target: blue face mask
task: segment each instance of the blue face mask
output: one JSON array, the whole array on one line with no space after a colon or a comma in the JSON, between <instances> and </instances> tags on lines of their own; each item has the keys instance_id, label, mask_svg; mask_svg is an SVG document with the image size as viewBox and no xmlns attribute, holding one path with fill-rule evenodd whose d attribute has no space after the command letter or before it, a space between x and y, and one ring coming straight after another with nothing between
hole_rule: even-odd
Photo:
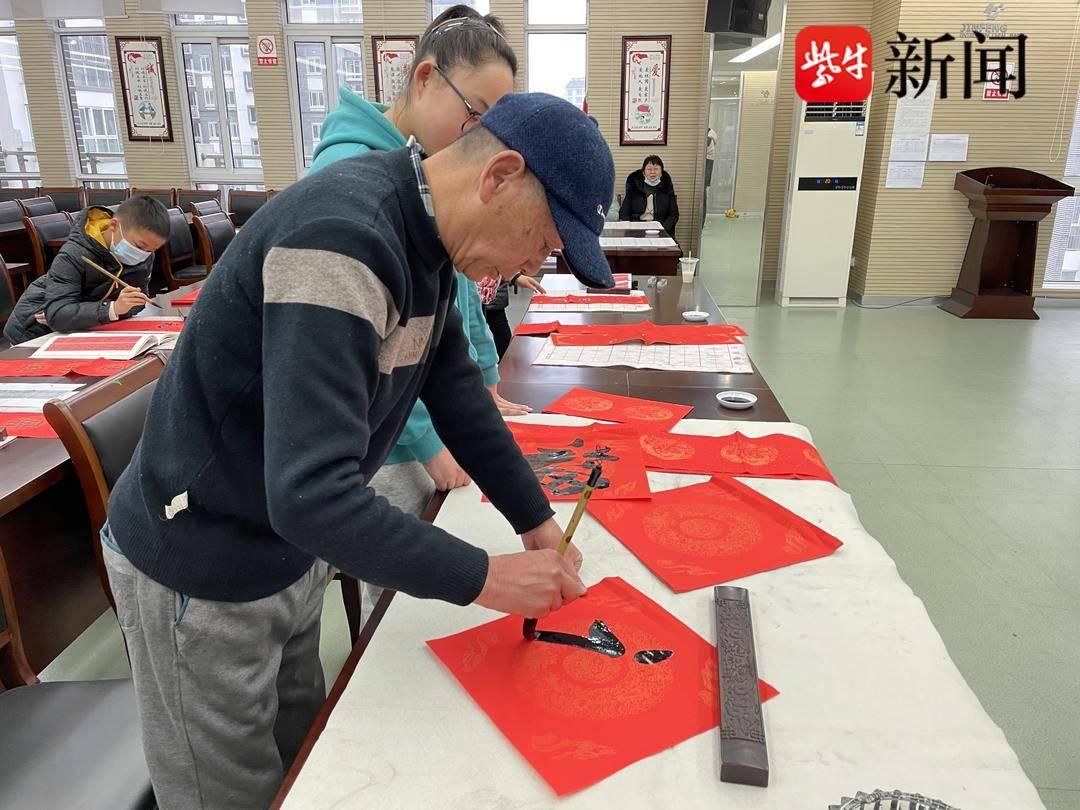
<instances>
[{"instance_id":1,"label":"blue face mask","mask_svg":"<svg viewBox=\"0 0 1080 810\"><path fill-rule=\"evenodd\" d=\"M146 261L152 254L149 252L141 249L129 242L123 236L122 228L118 220L117 226L121 238L117 243L111 246L110 251L119 262L126 266L131 266L140 264Z\"/></svg>"},{"instance_id":2,"label":"blue face mask","mask_svg":"<svg viewBox=\"0 0 1080 810\"><path fill-rule=\"evenodd\" d=\"M655 187L659 185L661 181L662 176L655 180L651 180L646 177L644 178L644 182L651 187Z\"/></svg>"}]
</instances>

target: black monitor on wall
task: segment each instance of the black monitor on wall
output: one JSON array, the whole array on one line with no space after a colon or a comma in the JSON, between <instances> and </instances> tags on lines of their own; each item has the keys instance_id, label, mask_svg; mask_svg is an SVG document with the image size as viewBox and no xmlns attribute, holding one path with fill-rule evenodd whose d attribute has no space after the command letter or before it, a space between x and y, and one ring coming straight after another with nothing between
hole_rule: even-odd
<instances>
[{"instance_id":1,"label":"black monitor on wall","mask_svg":"<svg viewBox=\"0 0 1080 810\"><path fill-rule=\"evenodd\" d=\"M772 0L708 0L705 27L705 32L720 33L739 33L762 37L768 34L768 13Z\"/></svg>"}]
</instances>

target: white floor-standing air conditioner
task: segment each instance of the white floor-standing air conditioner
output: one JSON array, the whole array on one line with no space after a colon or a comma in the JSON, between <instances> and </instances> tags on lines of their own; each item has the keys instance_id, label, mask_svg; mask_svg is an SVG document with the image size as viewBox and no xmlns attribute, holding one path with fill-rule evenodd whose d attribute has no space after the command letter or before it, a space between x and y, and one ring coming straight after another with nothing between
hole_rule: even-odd
<instances>
[{"instance_id":1,"label":"white floor-standing air conditioner","mask_svg":"<svg viewBox=\"0 0 1080 810\"><path fill-rule=\"evenodd\" d=\"M808 103L797 97L793 119L793 131L776 293L776 302L783 306L842 306L846 303L851 257L861 180L869 102Z\"/></svg>"}]
</instances>

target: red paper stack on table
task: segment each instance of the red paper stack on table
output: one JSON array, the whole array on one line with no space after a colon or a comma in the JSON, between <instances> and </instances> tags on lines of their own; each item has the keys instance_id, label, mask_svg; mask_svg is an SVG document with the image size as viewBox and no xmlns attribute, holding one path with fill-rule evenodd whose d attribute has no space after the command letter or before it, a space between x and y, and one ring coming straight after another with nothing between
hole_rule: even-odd
<instances>
[{"instance_id":1,"label":"red paper stack on table","mask_svg":"<svg viewBox=\"0 0 1080 810\"><path fill-rule=\"evenodd\" d=\"M107 360L101 359L91 360L55 359L0 359L0 377L58 377L70 375L77 375L91 377L107 377L133 365L137 360Z\"/></svg>"},{"instance_id":2,"label":"red paper stack on table","mask_svg":"<svg viewBox=\"0 0 1080 810\"><path fill-rule=\"evenodd\" d=\"M649 501L590 501L589 512L613 535L674 591L682 592L714 585L828 555L841 546L841 541L733 478L715 477L708 482L653 494Z\"/></svg>"},{"instance_id":3,"label":"red paper stack on table","mask_svg":"<svg viewBox=\"0 0 1080 810\"><path fill-rule=\"evenodd\" d=\"M135 318L126 320L120 320L91 327L89 331L96 332L108 331L136 333L179 333L182 329L185 321L181 318Z\"/></svg>"},{"instance_id":4,"label":"red paper stack on table","mask_svg":"<svg viewBox=\"0 0 1080 810\"><path fill-rule=\"evenodd\" d=\"M612 345L632 341L640 341L647 345L665 344L672 345L735 345L742 342L738 339L747 333L736 325L657 325L646 321L641 323L631 324L592 325L587 329L568 331L562 328L550 338L556 346L589 346Z\"/></svg>"},{"instance_id":5,"label":"red paper stack on table","mask_svg":"<svg viewBox=\"0 0 1080 810\"><path fill-rule=\"evenodd\" d=\"M622 579L609 577L590 587L588 594L538 622L539 639L527 642L522 638L520 617L509 616L427 644L523 757L560 796L587 787L640 760L717 726L720 720L716 650L714 646ZM779 694L771 685L759 680L760 698L765 701Z\"/></svg>"},{"instance_id":6,"label":"red paper stack on table","mask_svg":"<svg viewBox=\"0 0 1080 810\"><path fill-rule=\"evenodd\" d=\"M737 432L724 436L702 436L651 431L643 431L640 437L640 445L645 457L646 467L657 471L711 475L716 474L774 478L791 478L835 482L816 449L809 443L799 438L783 434L771 434L763 437L751 438Z\"/></svg>"},{"instance_id":7,"label":"red paper stack on table","mask_svg":"<svg viewBox=\"0 0 1080 810\"><path fill-rule=\"evenodd\" d=\"M633 425L641 429L669 429L693 410L692 406L682 405L605 393L577 386L544 408L544 412L576 416Z\"/></svg>"},{"instance_id":8,"label":"red paper stack on table","mask_svg":"<svg viewBox=\"0 0 1080 810\"><path fill-rule=\"evenodd\" d=\"M201 288L198 288L182 296L175 298L170 302L173 307L188 307L193 305L201 292Z\"/></svg>"}]
</instances>

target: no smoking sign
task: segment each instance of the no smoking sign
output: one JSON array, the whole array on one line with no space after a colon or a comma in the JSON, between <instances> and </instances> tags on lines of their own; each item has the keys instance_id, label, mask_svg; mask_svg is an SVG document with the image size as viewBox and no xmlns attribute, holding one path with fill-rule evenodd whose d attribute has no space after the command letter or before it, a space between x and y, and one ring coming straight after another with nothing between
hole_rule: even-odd
<instances>
[{"instance_id":1,"label":"no smoking sign","mask_svg":"<svg viewBox=\"0 0 1080 810\"><path fill-rule=\"evenodd\" d=\"M274 36L259 36L257 40L257 66L278 66L278 56L276 40Z\"/></svg>"}]
</instances>

